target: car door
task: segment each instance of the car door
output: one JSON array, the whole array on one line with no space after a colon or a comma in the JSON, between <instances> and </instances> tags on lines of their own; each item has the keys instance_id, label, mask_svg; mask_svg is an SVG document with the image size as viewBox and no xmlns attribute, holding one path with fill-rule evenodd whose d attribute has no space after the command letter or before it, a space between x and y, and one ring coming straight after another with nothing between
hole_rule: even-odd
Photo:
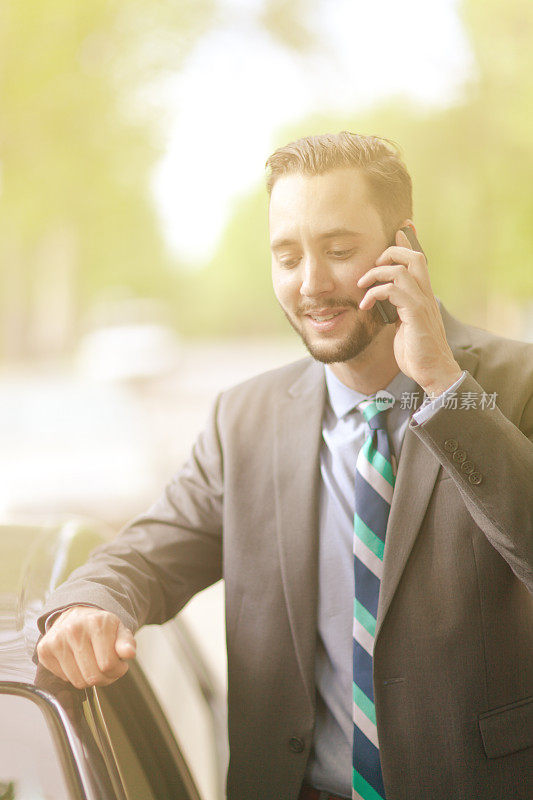
<instances>
[{"instance_id":1,"label":"car door","mask_svg":"<svg viewBox=\"0 0 533 800\"><path fill-rule=\"evenodd\" d=\"M128 671L121 679L108 686L87 690L84 702L84 712L104 760L109 766L109 775L116 765L126 800L202 800L194 781L188 765L146 677L136 662L132 662Z\"/></svg>"},{"instance_id":2,"label":"car door","mask_svg":"<svg viewBox=\"0 0 533 800\"><path fill-rule=\"evenodd\" d=\"M62 691L62 700L31 685L4 680L0 685L0 800L125 800L124 794L115 792L112 778L101 756L83 716L79 697L72 698L70 690Z\"/></svg>"}]
</instances>

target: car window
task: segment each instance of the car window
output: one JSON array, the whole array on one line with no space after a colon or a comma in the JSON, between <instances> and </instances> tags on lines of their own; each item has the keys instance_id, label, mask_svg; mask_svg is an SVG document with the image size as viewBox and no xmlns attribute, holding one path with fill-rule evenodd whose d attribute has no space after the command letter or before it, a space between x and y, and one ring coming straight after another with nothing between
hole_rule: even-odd
<instances>
[{"instance_id":1,"label":"car window","mask_svg":"<svg viewBox=\"0 0 533 800\"><path fill-rule=\"evenodd\" d=\"M70 800L74 795L70 793L64 773L60 754L44 715L38 705L29 697L0 693L0 800Z\"/></svg>"}]
</instances>

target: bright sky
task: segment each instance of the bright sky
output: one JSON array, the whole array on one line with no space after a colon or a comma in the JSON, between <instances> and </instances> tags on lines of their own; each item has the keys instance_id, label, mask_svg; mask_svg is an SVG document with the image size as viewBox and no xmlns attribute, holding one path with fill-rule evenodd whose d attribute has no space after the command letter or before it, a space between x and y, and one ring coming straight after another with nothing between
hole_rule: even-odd
<instances>
[{"instance_id":1,"label":"bright sky","mask_svg":"<svg viewBox=\"0 0 533 800\"><path fill-rule=\"evenodd\" d=\"M170 90L169 102L175 110L166 152L154 175L154 192L168 246L184 263L200 264L213 254L220 236L230 216L235 199L262 180L265 159L277 145L276 134L283 127L317 111L353 112L392 95L402 94L422 104L447 105L457 97L473 69L473 59L457 13L457 0L382 0L378 4L360 0L323 0L316 26L324 38L320 53L303 59L287 51L255 27L230 22L238 11L252 14L258 0L223 0L225 8L219 27L203 38Z\"/></svg>"}]
</instances>

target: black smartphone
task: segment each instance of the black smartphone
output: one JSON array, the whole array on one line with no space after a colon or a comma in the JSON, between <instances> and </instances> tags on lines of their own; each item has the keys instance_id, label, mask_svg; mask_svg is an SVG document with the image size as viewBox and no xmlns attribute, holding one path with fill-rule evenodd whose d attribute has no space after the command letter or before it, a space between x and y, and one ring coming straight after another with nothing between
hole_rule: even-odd
<instances>
[{"instance_id":1,"label":"black smartphone","mask_svg":"<svg viewBox=\"0 0 533 800\"><path fill-rule=\"evenodd\" d=\"M396 308L389 300L379 301L376 300L375 305L384 322L390 324L394 323L398 320L398 316ZM401 229L408 238L413 250L423 253L424 252L412 228L408 226L401 228ZM372 286L380 285L380 282L375 282ZM394 246L396 241L393 241L390 246Z\"/></svg>"}]
</instances>

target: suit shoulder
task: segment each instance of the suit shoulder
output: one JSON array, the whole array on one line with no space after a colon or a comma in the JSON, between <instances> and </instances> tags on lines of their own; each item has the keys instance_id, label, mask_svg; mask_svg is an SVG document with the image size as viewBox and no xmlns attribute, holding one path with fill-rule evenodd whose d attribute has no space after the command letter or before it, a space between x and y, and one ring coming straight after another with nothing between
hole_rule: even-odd
<instances>
[{"instance_id":1,"label":"suit shoulder","mask_svg":"<svg viewBox=\"0 0 533 800\"><path fill-rule=\"evenodd\" d=\"M528 342L516 340L499 335L477 326L463 322L451 314L439 300L439 305L448 341L452 347L464 348L474 351L481 356L500 352L515 353L518 357L529 354L533 351L533 344Z\"/></svg>"},{"instance_id":2,"label":"suit shoulder","mask_svg":"<svg viewBox=\"0 0 533 800\"><path fill-rule=\"evenodd\" d=\"M289 391L294 384L309 371L321 367L310 356L264 372L254 376L226 390L222 394L223 400L228 403L238 402L239 400L266 394L282 395Z\"/></svg>"},{"instance_id":3,"label":"suit shoulder","mask_svg":"<svg viewBox=\"0 0 533 800\"><path fill-rule=\"evenodd\" d=\"M484 367L497 371L501 370L505 374L511 372L516 372L525 378L529 373L533 378L533 343L507 338L482 329L467 325L471 338L470 349L478 355L480 362Z\"/></svg>"},{"instance_id":4,"label":"suit shoulder","mask_svg":"<svg viewBox=\"0 0 533 800\"><path fill-rule=\"evenodd\" d=\"M501 346L522 349L533 349L533 343L523 340L515 339L498 334L483 328L463 323L463 327L469 332L472 342L476 344L488 346Z\"/></svg>"},{"instance_id":5,"label":"suit shoulder","mask_svg":"<svg viewBox=\"0 0 533 800\"><path fill-rule=\"evenodd\" d=\"M223 392L220 397L219 408L219 419L223 427L238 425L243 429L250 425L265 424L271 417L276 404L291 395L303 391L308 387L318 387L324 379L324 370L323 365L309 357L257 375Z\"/></svg>"},{"instance_id":6,"label":"suit shoulder","mask_svg":"<svg viewBox=\"0 0 533 800\"><path fill-rule=\"evenodd\" d=\"M518 371L524 370L526 374L532 371L533 363L533 343L511 339L460 321L449 313L441 304L440 307L448 341L453 350L458 352L465 350L475 354L483 371L500 372L504 375Z\"/></svg>"},{"instance_id":7,"label":"suit shoulder","mask_svg":"<svg viewBox=\"0 0 533 800\"><path fill-rule=\"evenodd\" d=\"M506 417L518 425L533 402L533 344L503 337L474 326L464 326L463 331L466 335L461 344L461 348L474 354L477 362L471 371L485 393L495 395L497 404Z\"/></svg>"}]
</instances>

